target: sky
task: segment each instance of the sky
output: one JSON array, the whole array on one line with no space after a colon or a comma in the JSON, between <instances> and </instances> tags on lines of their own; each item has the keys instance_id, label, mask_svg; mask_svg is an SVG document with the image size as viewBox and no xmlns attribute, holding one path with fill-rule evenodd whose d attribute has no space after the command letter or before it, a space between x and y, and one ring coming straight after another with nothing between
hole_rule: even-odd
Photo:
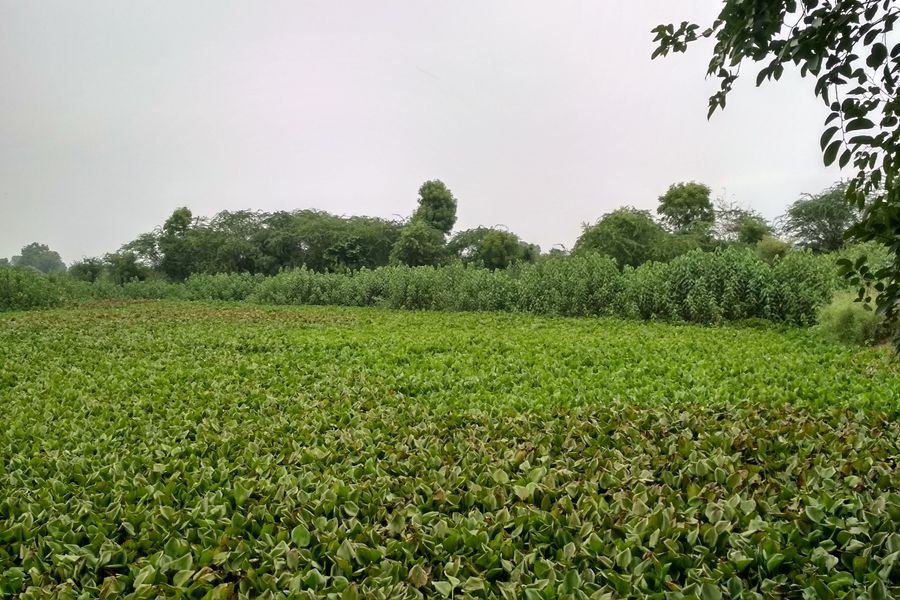
<instances>
[{"instance_id":1,"label":"sky","mask_svg":"<svg viewBox=\"0 0 900 600\"><path fill-rule=\"evenodd\" d=\"M179 205L206 217L226 209L283 210L315 208L338 214L405 218L413 212L421 182L441 178L459 199L457 230L482 225L504 227L546 250L559 244L571 249L583 225L625 204L652 211L670 183L695 180L708 184L715 194L774 218L802 193L820 191L841 177L839 170L823 167L818 142L827 109L812 94L813 81L788 73L778 83L755 88L753 70L745 70L724 111L707 120L707 99L718 83L705 77L711 46L697 45L687 53L651 61L653 26L665 22L711 22L721 2L689 0L596 1L354 0L100 2L0 0L0 256L10 256L34 240L57 250L66 262L109 252L160 224Z\"/></svg>"}]
</instances>

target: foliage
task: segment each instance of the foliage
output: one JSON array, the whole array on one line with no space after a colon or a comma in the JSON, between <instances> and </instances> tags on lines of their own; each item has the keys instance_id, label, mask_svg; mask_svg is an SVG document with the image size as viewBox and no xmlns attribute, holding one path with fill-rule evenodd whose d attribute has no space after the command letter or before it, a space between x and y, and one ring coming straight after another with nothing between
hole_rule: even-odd
<instances>
[{"instance_id":1,"label":"foliage","mask_svg":"<svg viewBox=\"0 0 900 600\"><path fill-rule=\"evenodd\" d=\"M397 241L394 245L390 257L392 263L413 266L437 265L443 263L447 256L444 234L430 225L424 219L414 219L404 226Z\"/></svg>"},{"instance_id":2,"label":"foliage","mask_svg":"<svg viewBox=\"0 0 900 600\"><path fill-rule=\"evenodd\" d=\"M447 243L447 249L448 253L460 259L463 263L467 264L477 262L478 258L478 253L485 236L495 229L480 226L456 232Z\"/></svg>"},{"instance_id":3,"label":"foliage","mask_svg":"<svg viewBox=\"0 0 900 600\"><path fill-rule=\"evenodd\" d=\"M818 330L826 337L837 342L848 344L865 345L875 343L884 337L884 329L879 316L870 307L855 301L853 295L848 292L844 292L834 297L831 303L823 307L819 316Z\"/></svg>"},{"instance_id":4,"label":"foliage","mask_svg":"<svg viewBox=\"0 0 900 600\"><path fill-rule=\"evenodd\" d=\"M449 234L456 221L457 200L443 182L439 180L432 180L424 182L419 190L418 207L412 218L413 221L421 221L445 235Z\"/></svg>"},{"instance_id":5,"label":"foliage","mask_svg":"<svg viewBox=\"0 0 900 600\"><path fill-rule=\"evenodd\" d=\"M733 242L748 245L756 245L767 235L772 235L772 228L763 216L754 210L745 208L721 198L717 203L715 210L715 221L713 230L716 238L726 242Z\"/></svg>"},{"instance_id":6,"label":"foliage","mask_svg":"<svg viewBox=\"0 0 900 600\"><path fill-rule=\"evenodd\" d=\"M57 274L44 274L31 267L0 267L0 312L36 309L57 307L72 304L80 297L80 288L77 281L66 276Z\"/></svg>"},{"instance_id":7,"label":"foliage","mask_svg":"<svg viewBox=\"0 0 900 600\"><path fill-rule=\"evenodd\" d=\"M658 257L659 246L665 238L666 233L652 218L647 212L632 208L621 208L605 215L595 225L585 225L582 233L576 242L573 252L577 254L583 254L587 252L598 252L613 258L620 267L629 266L636 266Z\"/></svg>"},{"instance_id":8,"label":"foliage","mask_svg":"<svg viewBox=\"0 0 900 600\"><path fill-rule=\"evenodd\" d=\"M620 272L611 258L596 253L547 257L535 263L520 262L504 270L493 270L457 263L440 267L409 267L401 265L343 273L318 273L304 267L269 277L244 273L194 274L181 284L172 284L157 277L120 279L104 276L92 285L61 275L36 284L66 305L93 299L171 299L248 301L264 304L308 304L387 307L418 310L526 312L570 316L611 316L681 322L716 323L755 319L804 325L814 323L817 310L839 285L833 258L795 251L769 265L749 249L735 247L713 252L691 251L666 263L649 262ZM18 280L13 280L6 293L14 295ZM38 298L33 307L38 308L48 305ZM31 308L19 301L15 309ZM32 270L32 279L42 275Z\"/></svg>"},{"instance_id":9,"label":"foliage","mask_svg":"<svg viewBox=\"0 0 900 600\"><path fill-rule=\"evenodd\" d=\"M104 272L104 260L100 258L86 258L76 262L69 266L68 274L75 279L92 283L98 280Z\"/></svg>"},{"instance_id":10,"label":"foliage","mask_svg":"<svg viewBox=\"0 0 900 600\"><path fill-rule=\"evenodd\" d=\"M458 232L452 237L446 246L449 254L457 257L466 264L474 264L492 269L501 268L506 268L519 261L534 262L541 255L539 246L523 242L515 234L498 229L482 227L478 227Z\"/></svg>"},{"instance_id":11,"label":"foliage","mask_svg":"<svg viewBox=\"0 0 900 600\"><path fill-rule=\"evenodd\" d=\"M773 265L777 260L784 258L791 250L791 244L790 244L770 235L766 235L756 243L756 250L760 258Z\"/></svg>"},{"instance_id":12,"label":"foliage","mask_svg":"<svg viewBox=\"0 0 900 600\"><path fill-rule=\"evenodd\" d=\"M340 217L321 211L309 210L269 213L244 210L219 212L210 219L188 217L188 209L178 209L163 227L153 232L143 234L123 247L120 253L132 253L143 266L160 271L174 281L180 281L196 273L249 273L276 274L280 269L305 266L318 271L348 271L365 267L372 268L388 264L390 251L399 237L400 227L398 223L370 217Z\"/></svg>"},{"instance_id":13,"label":"foliage","mask_svg":"<svg viewBox=\"0 0 900 600\"><path fill-rule=\"evenodd\" d=\"M689 232L673 234L664 233L657 244L653 259L661 261L668 261L692 251L698 250L707 251L713 251L722 246L721 242L712 238L709 230L698 227Z\"/></svg>"},{"instance_id":14,"label":"foliage","mask_svg":"<svg viewBox=\"0 0 900 600\"><path fill-rule=\"evenodd\" d=\"M897 573L900 433L893 425L897 412L896 368L883 352L823 343L811 334L513 316L149 303L0 317L0 399L7 412L0 440L0 590L3 597L366 598L468 597L483 598L896 597L900 592Z\"/></svg>"},{"instance_id":15,"label":"foliage","mask_svg":"<svg viewBox=\"0 0 900 600\"><path fill-rule=\"evenodd\" d=\"M869 242L845 245L842 249L827 255L829 262L834 265L837 277L836 282L836 287L850 289L851 285L847 278L840 276L840 265L847 262L854 264L858 262L864 262L874 271L880 270L890 266L893 256L888 248L877 242Z\"/></svg>"},{"instance_id":16,"label":"foliage","mask_svg":"<svg viewBox=\"0 0 900 600\"><path fill-rule=\"evenodd\" d=\"M483 266L490 269L504 269L523 258L525 249L518 237L511 233L496 230L489 232L484 236L477 255L478 262Z\"/></svg>"},{"instance_id":17,"label":"foliage","mask_svg":"<svg viewBox=\"0 0 900 600\"><path fill-rule=\"evenodd\" d=\"M723 107L745 61L768 63L760 69L755 84L782 77L785 65L798 65L801 76L815 76L815 93L830 110L820 142L825 164L852 165L857 170L846 191L846 197L863 216L847 233L856 241L875 241L889 248L893 258L889 266L876 270L864 264L843 263L842 268L859 289L859 299L875 300L879 313L895 323L900 315L900 209L900 104L897 93L900 76L900 45L891 44L900 9L893 0L829 0L810 2L791 0L767 0L750 3L739 0L727 0L713 25L701 32L698 25L687 22L658 26L654 31L658 45L652 56L684 51L701 37L716 39L707 74L720 80L720 89L709 100L709 114ZM867 295L867 288L878 286L878 296ZM900 350L900 336L896 341Z\"/></svg>"},{"instance_id":18,"label":"foliage","mask_svg":"<svg viewBox=\"0 0 900 600\"><path fill-rule=\"evenodd\" d=\"M846 231L859 219L858 211L845 200L846 184L839 183L816 195L805 194L789 206L783 218L782 227L787 234L797 240L801 246L809 248L817 252L830 252L840 249L843 245Z\"/></svg>"},{"instance_id":19,"label":"foliage","mask_svg":"<svg viewBox=\"0 0 900 600\"><path fill-rule=\"evenodd\" d=\"M693 182L682 182L670 186L665 194L659 197L659 205L657 212L672 231L678 233L683 233L698 229L706 229L712 226L716 217L710 197L711 191L709 187L704 184Z\"/></svg>"},{"instance_id":20,"label":"foliage","mask_svg":"<svg viewBox=\"0 0 900 600\"><path fill-rule=\"evenodd\" d=\"M193 274L184 282L184 297L191 300L245 301L249 298L266 278L262 274L236 273L220 273L216 274Z\"/></svg>"},{"instance_id":21,"label":"foliage","mask_svg":"<svg viewBox=\"0 0 900 600\"><path fill-rule=\"evenodd\" d=\"M184 280L199 269L196 263L204 257L198 250L197 245L191 231L191 227L193 219L191 211L184 206L175 210L163 225L158 240L160 260L160 269L170 280L178 282ZM137 259L134 253L125 251L118 253L123 264L131 258Z\"/></svg>"},{"instance_id":22,"label":"foliage","mask_svg":"<svg viewBox=\"0 0 900 600\"><path fill-rule=\"evenodd\" d=\"M43 273L62 273L66 272L66 267L58 253L50 249L47 245L34 242L23 247L20 252L20 255L13 256L10 262L12 266L33 268Z\"/></svg>"},{"instance_id":23,"label":"foliage","mask_svg":"<svg viewBox=\"0 0 900 600\"><path fill-rule=\"evenodd\" d=\"M832 262L799 251L770 266L748 249L733 248L713 253L694 251L666 263L647 263L620 273L610 258L594 253L569 257L549 257L535 264L521 263L504 271L491 271L458 265L436 268L389 267L343 275L314 273L303 268L263 280L249 298L254 302L266 304L332 304L352 306L377 306L421 310L492 310L573 316L603 316L709 323L756 318L803 325L814 323L817 309L829 300L836 281Z\"/></svg>"},{"instance_id":24,"label":"foliage","mask_svg":"<svg viewBox=\"0 0 900 600\"><path fill-rule=\"evenodd\" d=\"M763 218L751 215L744 215L737 223L737 241L743 244L754 245L760 242L771 233L771 228Z\"/></svg>"},{"instance_id":25,"label":"foliage","mask_svg":"<svg viewBox=\"0 0 900 600\"><path fill-rule=\"evenodd\" d=\"M104 258L105 270L112 282L121 285L129 282L147 279L150 273L149 269L139 262L137 255L133 252L127 251L123 251L115 253L107 254Z\"/></svg>"}]
</instances>

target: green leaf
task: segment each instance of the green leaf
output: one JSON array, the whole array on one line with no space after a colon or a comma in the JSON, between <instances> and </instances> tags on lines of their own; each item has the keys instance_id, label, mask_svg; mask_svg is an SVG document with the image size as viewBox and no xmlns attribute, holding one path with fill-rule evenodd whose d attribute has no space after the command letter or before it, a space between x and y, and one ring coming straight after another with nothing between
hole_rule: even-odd
<instances>
[{"instance_id":1,"label":"green leaf","mask_svg":"<svg viewBox=\"0 0 900 600\"><path fill-rule=\"evenodd\" d=\"M882 65L887 57L887 50L885 45L879 42L872 45L869 57L867 58L866 63L870 68L877 68Z\"/></svg>"},{"instance_id":2,"label":"green leaf","mask_svg":"<svg viewBox=\"0 0 900 600\"><path fill-rule=\"evenodd\" d=\"M783 563L785 559L784 555L780 553L776 553L767 559L766 564L766 568L768 572L773 573Z\"/></svg>"},{"instance_id":3,"label":"green leaf","mask_svg":"<svg viewBox=\"0 0 900 600\"><path fill-rule=\"evenodd\" d=\"M166 569L170 571L174 570L177 571L190 570L193 564L193 555L189 552L184 555L171 561L166 565Z\"/></svg>"},{"instance_id":4,"label":"green leaf","mask_svg":"<svg viewBox=\"0 0 900 600\"><path fill-rule=\"evenodd\" d=\"M700 593L700 598L703 600L722 600L722 594L719 588L711 583L702 583Z\"/></svg>"},{"instance_id":5,"label":"green leaf","mask_svg":"<svg viewBox=\"0 0 900 600\"><path fill-rule=\"evenodd\" d=\"M359 508L354 501L348 501L343 504L343 509L346 514L351 517L356 517L359 513Z\"/></svg>"},{"instance_id":6,"label":"green leaf","mask_svg":"<svg viewBox=\"0 0 900 600\"><path fill-rule=\"evenodd\" d=\"M823 510L817 507L813 506L807 506L805 509L805 513L808 518L815 523L821 523L825 518L825 514Z\"/></svg>"},{"instance_id":7,"label":"green leaf","mask_svg":"<svg viewBox=\"0 0 900 600\"><path fill-rule=\"evenodd\" d=\"M437 591L444 597L449 597L452 593L454 588L450 582L444 581L435 581L431 583Z\"/></svg>"},{"instance_id":8,"label":"green leaf","mask_svg":"<svg viewBox=\"0 0 900 600\"><path fill-rule=\"evenodd\" d=\"M841 146L842 142L841 140L835 140L829 144L824 153L824 162L825 166L829 166L835 161L838 152Z\"/></svg>"},{"instance_id":9,"label":"green leaf","mask_svg":"<svg viewBox=\"0 0 900 600\"><path fill-rule=\"evenodd\" d=\"M297 547L307 547L310 543L311 539L311 535L308 529L302 524L298 524L291 532L291 542Z\"/></svg>"},{"instance_id":10,"label":"green leaf","mask_svg":"<svg viewBox=\"0 0 900 600\"><path fill-rule=\"evenodd\" d=\"M838 126L833 126L826 129L823 133L820 139L820 144L822 151L824 151L834 136L840 129Z\"/></svg>"},{"instance_id":11,"label":"green leaf","mask_svg":"<svg viewBox=\"0 0 900 600\"><path fill-rule=\"evenodd\" d=\"M422 565L417 563L409 571L408 579L413 586L420 588L428 584L428 576L427 572Z\"/></svg>"},{"instance_id":12,"label":"green leaf","mask_svg":"<svg viewBox=\"0 0 900 600\"><path fill-rule=\"evenodd\" d=\"M849 121L846 126L846 131L849 132L860 130L865 130L874 128L875 124L867 118L856 118Z\"/></svg>"}]
</instances>

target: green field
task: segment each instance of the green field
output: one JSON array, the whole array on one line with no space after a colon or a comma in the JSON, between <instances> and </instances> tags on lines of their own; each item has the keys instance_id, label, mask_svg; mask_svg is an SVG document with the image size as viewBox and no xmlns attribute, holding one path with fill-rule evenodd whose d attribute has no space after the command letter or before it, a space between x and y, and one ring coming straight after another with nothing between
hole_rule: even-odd
<instances>
[{"instance_id":1,"label":"green field","mask_svg":"<svg viewBox=\"0 0 900 600\"><path fill-rule=\"evenodd\" d=\"M80 597L575 598L900 597L900 369L887 351L833 346L800 329L705 328L612 320L549 318L505 314L397 312L377 309L287 308L155 302L0 315L0 597Z\"/></svg>"}]
</instances>

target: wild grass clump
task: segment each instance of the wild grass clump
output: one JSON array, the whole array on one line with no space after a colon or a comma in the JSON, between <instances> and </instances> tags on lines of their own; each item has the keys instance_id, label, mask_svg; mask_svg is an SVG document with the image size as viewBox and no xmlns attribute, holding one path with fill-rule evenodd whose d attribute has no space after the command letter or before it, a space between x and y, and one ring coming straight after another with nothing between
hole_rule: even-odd
<instances>
[{"instance_id":1,"label":"wild grass clump","mask_svg":"<svg viewBox=\"0 0 900 600\"><path fill-rule=\"evenodd\" d=\"M856 301L856 295L849 292L842 292L835 295L832 301L821 309L817 328L825 338L844 344L855 345L872 345L885 340L889 337L889 333L879 315L869 306L861 302Z\"/></svg>"}]
</instances>

